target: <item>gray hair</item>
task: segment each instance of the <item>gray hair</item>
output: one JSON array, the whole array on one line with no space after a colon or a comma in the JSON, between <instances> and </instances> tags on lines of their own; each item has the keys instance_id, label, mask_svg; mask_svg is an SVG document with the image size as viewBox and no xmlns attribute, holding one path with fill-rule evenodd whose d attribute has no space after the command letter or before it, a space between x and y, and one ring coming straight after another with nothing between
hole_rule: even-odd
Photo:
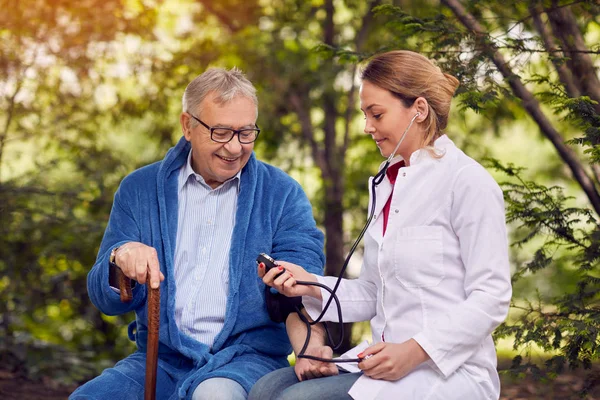
<instances>
[{"instance_id":1,"label":"gray hair","mask_svg":"<svg viewBox=\"0 0 600 400\"><path fill-rule=\"evenodd\" d=\"M190 82L186 88L183 95L182 102L183 111L191 113L200 112L199 106L209 93L214 92L215 94L214 101L218 104L225 104L238 96L244 96L252 100L258 108L258 100L256 94L256 90L253 85L236 66L230 70L219 68L210 68ZM191 119L191 127L195 127L199 124L195 119Z\"/></svg>"}]
</instances>

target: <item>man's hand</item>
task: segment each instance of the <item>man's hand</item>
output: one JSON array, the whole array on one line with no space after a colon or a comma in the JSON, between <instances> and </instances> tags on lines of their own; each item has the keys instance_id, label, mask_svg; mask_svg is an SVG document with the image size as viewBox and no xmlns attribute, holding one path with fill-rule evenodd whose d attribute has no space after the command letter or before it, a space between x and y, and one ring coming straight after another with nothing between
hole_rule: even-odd
<instances>
[{"instance_id":1,"label":"man's hand","mask_svg":"<svg viewBox=\"0 0 600 400\"><path fill-rule=\"evenodd\" d=\"M358 364L359 368L363 371L365 375L375 379L394 381L399 379L405 376L419 365L429 359L428 355L413 338L407 341L399 344L393 343L378 343L364 350L358 357L363 358L369 355L373 355Z\"/></svg>"},{"instance_id":2,"label":"man's hand","mask_svg":"<svg viewBox=\"0 0 600 400\"><path fill-rule=\"evenodd\" d=\"M324 377L338 374L338 368L334 363L324 362L302 358L297 358L294 370L299 381L309 380L310 379ZM321 346L317 347L308 347L305 354L327 359L331 359L333 355L332 349L328 346Z\"/></svg>"},{"instance_id":3,"label":"man's hand","mask_svg":"<svg viewBox=\"0 0 600 400\"><path fill-rule=\"evenodd\" d=\"M154 248L138 242L129 242L119 247L115 255L115 263L122 271L125 276L136 281L141 284L145 284L147 275L150 274L150 284L153 289L158 288L160 282L164 280L164 276L160 270L157 253Z\"/></svg>"}]
</instances>

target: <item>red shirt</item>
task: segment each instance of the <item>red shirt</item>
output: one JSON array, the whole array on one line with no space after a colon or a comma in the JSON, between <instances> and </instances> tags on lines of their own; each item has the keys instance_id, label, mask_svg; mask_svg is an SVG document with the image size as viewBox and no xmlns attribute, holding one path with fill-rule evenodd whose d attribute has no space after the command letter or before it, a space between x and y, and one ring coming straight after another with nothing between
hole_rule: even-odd
<instances>
[{"instance_id":1,"label":"red shirt","mask_svg":"<svg viewBox=\"0 0 600 400\"><path fill-rule=\"evenodd\" d=\"M399 169L405 166L405 161L400 161L400 162L392 165L387 168L386 174L392 185L395 185L396 180ZM384 218L383 223L383 233L385 236L389 214L393 193L393 189L383 209Z\"/></svg>"}]
</instances>

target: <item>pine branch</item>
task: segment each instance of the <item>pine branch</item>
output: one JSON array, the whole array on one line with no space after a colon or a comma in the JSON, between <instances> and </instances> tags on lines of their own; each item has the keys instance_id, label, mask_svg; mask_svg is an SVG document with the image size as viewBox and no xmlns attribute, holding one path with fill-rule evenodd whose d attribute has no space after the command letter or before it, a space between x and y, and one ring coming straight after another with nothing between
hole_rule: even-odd
<instances>
[{"instance_id":1,"label":"pine branch","mask_svg":"<svg viewBox=\"0 0 600 400\"><path fill-rule=\"evenodd\" d=\"M505 59L492 42L485 40L488 35L473 15L468 12L458 0L442 0L442 3L449 7L458 19L475 37L487 50L487 54L507 81L517 97L521 99L524 108L536 122L545 136L550 140L563 160L569 167L573 175L586 194L592 206L598 215L600 215L600 195L593 181L578 158L574 151L564 144L564 140L542 111L539 103L519 78L511 69Z\"/></svg>"}]
</instances>

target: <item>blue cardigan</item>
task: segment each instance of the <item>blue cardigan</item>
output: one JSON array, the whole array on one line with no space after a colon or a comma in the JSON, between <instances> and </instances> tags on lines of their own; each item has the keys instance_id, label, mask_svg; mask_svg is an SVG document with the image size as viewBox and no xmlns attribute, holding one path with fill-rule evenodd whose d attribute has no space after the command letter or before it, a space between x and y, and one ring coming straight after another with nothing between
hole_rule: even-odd
<instances>
[{"instance_id":1,"label":"blue cardigan","mask_svg":"<svg viewBox=\"0 0 600 400\"><path fill-rule=\"evenodd\" d=\"M261 376L275 369L286 366L291 347L283 324L276 324L270 320L265 306L264 285L257 275L255 259L263 251L277 259L289 261L303 266L312 273L322 274L324 262L323 235L316 227L310 203L299 184L282 171L257 160L253 153L242 171L235 225L232 238L229 269L230 275L227 309L222 330L215 339L212 349L179 331L175 321L175 301L174 258L178 213L177 175L192 146L182 137L176 146L170 149L163 160L134 171L123 180L115 196L109 222L102 241L96 262L88 275L88 289L91 300L98 309L109 316L135 311L137 319L129 327L130 337L134 337L140 351L145 352L147 337L146 285L135 285L132 303L121 303L119 295L109 287L108 259L112 249L130 241L138 241L155 248L165 280L161 285L161 301L159 358L183 357L189 359L194 366L180 379L172 398L191 398L194 388L205 379L217 376L236 380L248 391Z\"/></svg>"}]
</instances>

